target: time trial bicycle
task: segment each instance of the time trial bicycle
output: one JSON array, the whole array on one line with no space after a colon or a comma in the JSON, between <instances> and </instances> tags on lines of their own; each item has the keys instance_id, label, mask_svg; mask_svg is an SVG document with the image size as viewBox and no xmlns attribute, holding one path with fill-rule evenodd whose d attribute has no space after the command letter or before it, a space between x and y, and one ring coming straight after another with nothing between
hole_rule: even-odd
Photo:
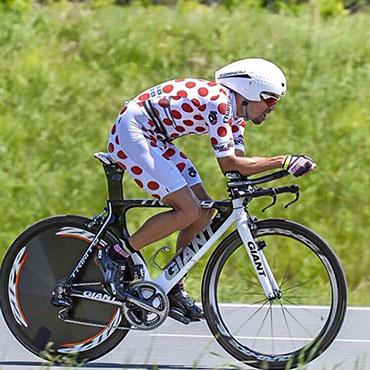
<instances>
[{"instance_id":1,"label":"time trial bicycle","mask_svg":"<svg viewBox=\"0 0 370 370\"><path fill-rule=\"evenodd\" d=\"M130 330L152 330L160 326L169 316L187 324L189 319L171 308L167 295L171 289L221 237L231 226L237 227L221 241L209 258L202 281L202 304L208 326L218 343L234 358L253 367L267 369L279 369L292 368L315 359L334 341L343 323L346 311L347 293L345 275L338 259L328 244L319 236L305 226L283 219L270 219L258 220L249 214L248 205L255 198L270 196L275 204L278 194L291 193L296 197L287 206L299 199L299 187L295 185L263 188L257 185L286 176L287 171L280 171L262 177L250 179L237 173L227 173L229 199L218 201L201 201L201 207L217 211L210 223L194 239L191 243L176 254L164 268L159 277L152 279L144 256L139 251L130 257L121 286L122 300L105 290L104 278L94 259L102 248L119 243L129 235L126 224L127 212L134 207L168 207L160 201L144 199L124 199L122 185L124 170L112 161L108 153L96 153L95 157L102 162L108 182L108 199L105 211L91 219L69 215L52 217L39 221L24 231L10 247L2 263L0 280L2 313L9 329L22 345L36 355L48 358L51 352L56 363L72 357L77 361L88 361L97 359L113 349L126 337Z\"/></svg>"}]
</instances>

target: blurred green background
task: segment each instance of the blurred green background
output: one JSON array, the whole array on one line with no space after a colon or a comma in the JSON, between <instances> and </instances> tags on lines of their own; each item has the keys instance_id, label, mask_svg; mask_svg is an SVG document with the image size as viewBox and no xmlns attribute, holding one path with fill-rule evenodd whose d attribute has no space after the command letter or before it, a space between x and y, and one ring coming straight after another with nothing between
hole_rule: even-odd
<instances>
[{"instance_id":1,"label":"blurred green background","mask_svg":"<svg viewBox=\"0 0 370 370\"><path fill-rule=\"evenodd\" d=\"M298 183L302 188L301 201L287 210L282 207L290 198L282 195L278 204L267 212L268 217L288 218L309 226L330 243L341 260L347 277L350 305L370 305L370 251L368 239L369 207L370 41L370 13L365 1L239 1L229 0L210 4L182 1L165 5L153 5L151 1L127 1L128 5L121 6L105 0L82 3L57 2L40 4L25 0L0 0L0 208L0 259L18 234L30 224L42 218L56 214L81 214L89 217L104 209L106 196L106 181L100 164L92 156L94 152L105 151L110 128L124 101L151 86L171 78L192 77L212 79L216 69L234 60L249 57L263 57L276 63L285 71L288 81L288 93L265 123L259 127L248 124L246 130L246 155L259 156L300 153L312 156L319 166L314 173L301 179L289 178L275 184ZM192 136L175 141L196 165L210 194L216 199L226 199L226 181L219 170L207 136ZM199 297L200 279L206 262L204 258L188 275L188 285L192 288L194 298ZM153 211L131 211L129 228L133 232ZM129 178L125 178L125 193L127 197L148 197ZM251 211L261 218L260 211L269 200L258 200L251 204ZM162 242L145 249L145 255L151 255ZM174 246L176 239L173 235L163 243Z\"/></svg>"}]
</instances>

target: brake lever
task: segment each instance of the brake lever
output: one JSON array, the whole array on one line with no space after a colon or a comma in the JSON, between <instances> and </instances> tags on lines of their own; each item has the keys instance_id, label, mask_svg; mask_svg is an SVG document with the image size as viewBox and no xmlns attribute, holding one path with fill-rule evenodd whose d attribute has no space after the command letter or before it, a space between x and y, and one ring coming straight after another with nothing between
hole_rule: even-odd
<instances>
[{"instance_id":1,"label":"brake lever","mask_svg":"<svg viewBox=\"0 0 370 370\"><path fill-rule=\"evenodd\" d=\"M272 203L268 205L262 209L262 212L264 212L269 208L275 205L276 203L277 197L275 189L273 189L273 194L271 196L273 199Z\"/></svg>"},{"instance_id":2,"label":"brake lever","mask_svg":"<svg viewBox=\"0 0 370 370\"><path fill-rule=\"evenodd\" d=\"M294 193L295 193L295 199L294 199L285 205L284 207L287 208L291 205L299 200L300 195L299 186Z\"/></svg>"}]
</instances>

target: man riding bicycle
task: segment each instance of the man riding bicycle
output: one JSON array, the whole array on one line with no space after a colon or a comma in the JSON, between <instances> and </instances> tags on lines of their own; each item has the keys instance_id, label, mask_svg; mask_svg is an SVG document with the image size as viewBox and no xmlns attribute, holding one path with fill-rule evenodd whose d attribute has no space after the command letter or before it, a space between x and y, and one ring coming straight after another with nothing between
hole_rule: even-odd
<instances>
[{"instance_id":1,"label":"man riding bicycle","mask_svg":"<svg viewBox=\"0 0 370 370\"><path fill-rule=\"evenodd\" d=\"M126 104L119 114L112 128L108 144L108 150L113 160L127 172L141 188L154 197L171 206L172 210L154 215L137 231L121 245L116 245L102 251L98 258L98 262L112 291L119 295L119 282L124 273L125 261L131 254L152 243L166 237L174 232L179 231L176 247L177 251L186 246L209 222L213 214L212 209L202 209L199 201L211 199L203 185L202 181L193 164L182 151L174 145L173 141L182 136L193 134L209 134L212 147L222 172L237 171L246 176L278 168L283 168L295 176L300 176L314 169L316 165L311 158L300 155L283 155L272 157L244 157L244 134L245 122L249 120L257 125L261 124L274 109L280 97L285 96L287 87L284 73L274 64L266 60L250 58L232 63L216 71L215 82L201 79L185 78L165 82L145 91ZM179 311L193 321L203 318L203 311L192 301L184 290L182 281L173 288L168 295L172 308Z\"/></svg>"}]
</instances>

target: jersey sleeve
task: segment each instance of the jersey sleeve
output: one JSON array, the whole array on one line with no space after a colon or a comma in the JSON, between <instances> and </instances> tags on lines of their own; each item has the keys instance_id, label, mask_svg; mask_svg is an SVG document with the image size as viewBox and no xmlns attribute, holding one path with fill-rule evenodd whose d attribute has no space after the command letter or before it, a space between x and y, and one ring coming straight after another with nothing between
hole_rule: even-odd
<instances>
[{"instance_id":1,"label":"jersey sleeve","mask_svg":"<svg viewBox=\"0 0 370 370\"><path fill-rule=\"evenodd\" d=\"M211 144L214 152L217 158L229 156L235 154L235 143L231 125L232 123L232 107L226 96L224 96L219 99L207 103L206 119L209 129Z\"/></svg>"},{"instance_id":2,"label":"jersey sleeve","mask_svg":"<svg viewBox=\"0 0 370 370\"><path fill-rule=\"evenodd\" d=\"M233 122L231 126L235 149L238 150L242 151L244 154L245 147L244 140L244 136L245 122L241 117Z\"/></svg>"}]
</instances>

